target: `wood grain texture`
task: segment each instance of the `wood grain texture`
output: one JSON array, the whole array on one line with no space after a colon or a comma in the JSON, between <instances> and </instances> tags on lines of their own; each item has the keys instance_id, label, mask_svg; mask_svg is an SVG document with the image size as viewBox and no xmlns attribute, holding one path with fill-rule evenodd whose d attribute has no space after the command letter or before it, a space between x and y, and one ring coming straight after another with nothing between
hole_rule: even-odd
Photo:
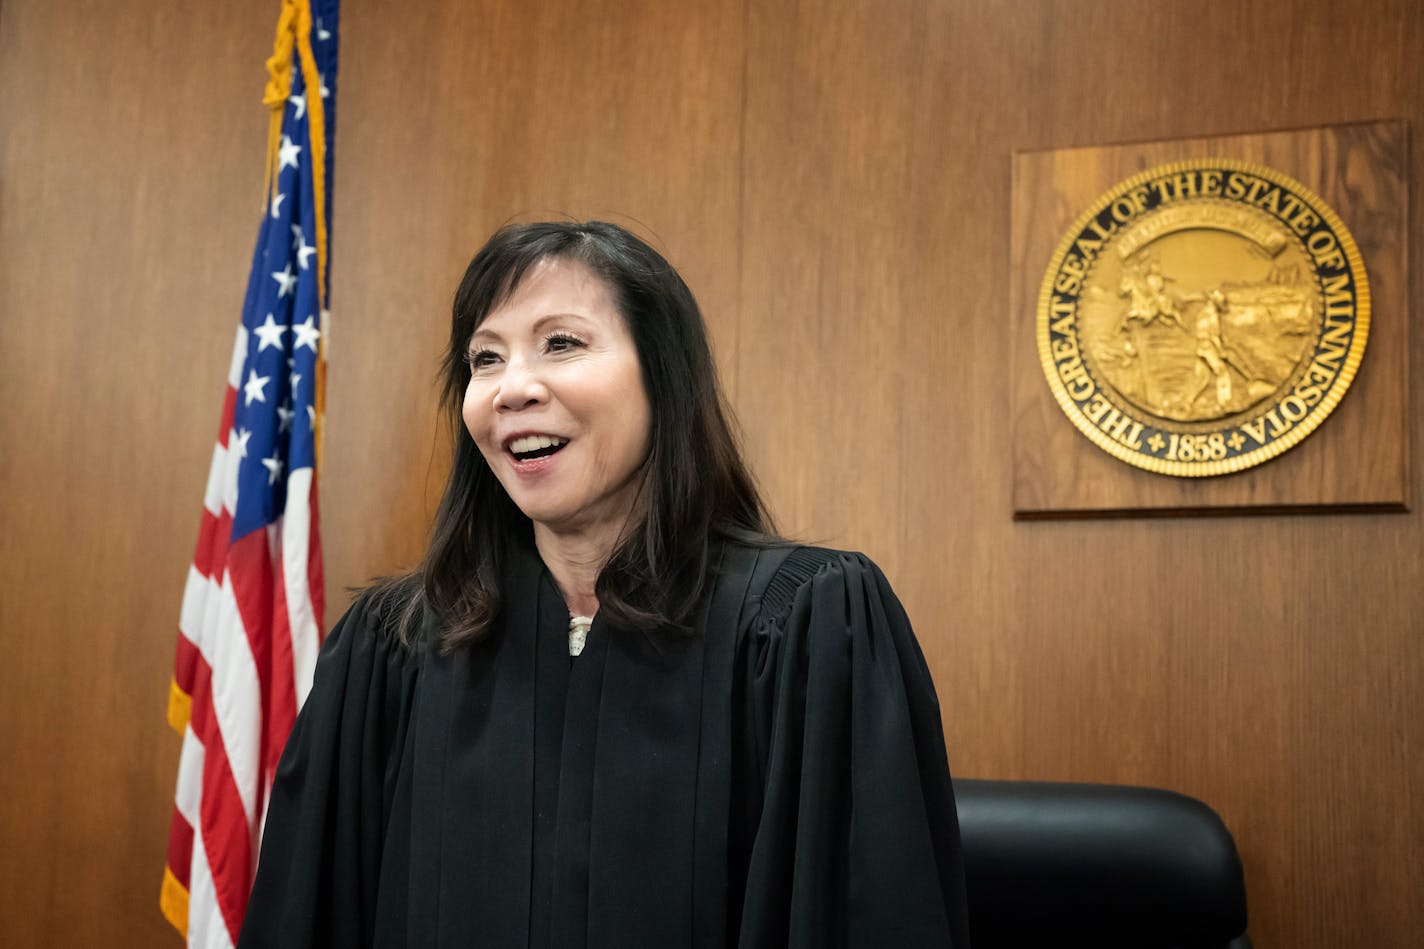
<instances>
[{"instance_id":1,"label":"wood grain texture","mask_svg":"<svg viewBox=\"0 0 1424 949\"><path fill-rule=\"evenodd\" d=\"M1403 509L1408 503L1408 363L1410 304L1406 250L1408 129L1401 121L1258 134L1022 153L1015 156L1011 258L1010 336L1014 437L1014 512L1023 516L1093 515L1148 511L1190 513L1318 507ZM1206 157L1236 159L1282 171L1316 192L1340 216L1356 241L1367 270L1370 302L1368 343L1360 370L1343 401L1320 428L1280 457L1234 475L1195 479L1168 477L1136 469L1101 451L1076 430L1057 404L1043 376L1034 328L1043 275L1054 250L1074 220L1115 184L1139 172L1171 161Z\"/></svg>"},{"instance_id":2,"label":"wood grain texture","mask_svg":"<svg viewBox=\"0 0 1424 949\"><path fill-rule=\"evenodd\" d=\"M1236 832L1246 861L1253 931L1260 946L1411 945L1420 922L1421 766L1409 754L1419 744L1423 560L1418 515L1044 523L1013 522L1010 363L1010 199L1013 152L1301 127L1383 117L1421 118L1419 49L1424 37L1418 8L1401 4L1051 3L804 3L753 9L749 23L742 320L735 370L754 459L786 526L795 534L866 549L884 565L918 627L941 697L953 765L961 775L1131 782L1176 787L1212 803ZM1418 342L1399 332L1370 370L1397 385L1379 363L1406 367ZM1419 387L1414 381L1392 425L1415 425ZM1396 333L1418 305L1396 287ZM1418 233L1418 209L1408 205L1408 228ZM1405 470L1418 472L1416 438Z\"/></svg>"},{"instance_id":3,"label":"wood grain texture","mask_svg":"<svg viewBox=\"0 0 1424 949\"><path fill-rule=\"evenodd\" d=\"M0 635L6 660L0 667L0 946L172 945L172 931L155 911L165 852L179 741L164 720L179 602L193 546L251 244L261 209L262 49L271 45L271 12L232 4L195 20L176 7L156 3L115 5L6 2L0 15L0 86L6 101L0 147L0 435L0 577Z\"/></svg>"},{"instance_id":4,"label":"wood grain texture","mask_svg":"<svg viewBox=\"0 0 1424 949\"><path fill-rule=\"evenodd\" d=\"M702 300L754 464L788 532L869 552L884 567L914 620L938 688L955 772L964 776L1135 782L1180 789L1212 804L1232 827L1245 858L1253 934L1259 947L1413 946L1424 925L1424 521L1420 513L1015 522L1011 394L1011 191L1014 153L1399 119L1424 129L1424 8L1407 0L1232 2L830 0L516 4L434 1L410 6L346 3L336 153L330 411L322 508L332 623L350 587L416 559L442 482L446 448L434 420L434 375L452 291L470 254L493 228L514 216L614 216L656 237ZM147 0L115 5L5 0L0 18L0 494L0 722L0 945L176 946L156 908L179 742L162 719L178 610L258 208L264 118L259 101L275 5L203 14ZM1406 387L1407 496L1418 498L1420 380ZM1378 374L1376 358L1421 365L1419 332L1387 352L1374 335L1359 386ZM1408 201L1409 271L1419 274L1421 209ZM1321 430L1273 467L1348 422L1354 391ZM1418 319L1417 286L1399 297L1405 323ZM1418 147L1406 152L1408 178L1423 181Z\"/></svg>"}]
</instances>

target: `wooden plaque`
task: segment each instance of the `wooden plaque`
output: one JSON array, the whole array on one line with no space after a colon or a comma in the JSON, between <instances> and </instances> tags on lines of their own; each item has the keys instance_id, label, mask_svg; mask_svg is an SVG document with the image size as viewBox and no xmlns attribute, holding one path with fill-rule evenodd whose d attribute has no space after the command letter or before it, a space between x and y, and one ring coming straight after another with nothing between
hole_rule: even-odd
<instances>
[{"instance_id":1,"label":"wooden plaque","mask_svg":"<svg viewBox=\"0 0 1424 949\"><path fill-rule=\"evenodd\" d=\"M1107 516L1135 514L1184 514L1305 509L1352 510L1406 510L1409 502L1408 323L1412 306L1407 275L1407 125L1392 121L1307 130L1021 153L1014 155L1011 245L1011 383L1014 459L1014 510L1017 517ZM1265 169L1301 184L1333 211L1352 237L1367 276L1359 302L1369 340L1348 390L1315 430L1281 454L1242 470L1202 477L1179 477L1134 466L1108 452L1115 447L1102 437L1091 440L1068 417L1061 385L1051 386L1037 332L1046 277L1063 266L1066 236L1114 189L1148 170L1175 163L1185 169L1208 158L1232 167ZM1146 312L1174 332L1191 334L1193 318L1185 307L1179 311ZM1205 399L1214 397L1207 362L1217 363L1206 351L1198 372ZM1209 303L1188 303L1198 314ZM1183 435L1182 458L1192 436ZM1108 209L1101 220L1113 227ZM1187 363L1193 359L1186 335ZM1217 364L1218 377L1231 375ZM1228 378L1222 396L1231 395Z\"/></svg>"}]
</instances>

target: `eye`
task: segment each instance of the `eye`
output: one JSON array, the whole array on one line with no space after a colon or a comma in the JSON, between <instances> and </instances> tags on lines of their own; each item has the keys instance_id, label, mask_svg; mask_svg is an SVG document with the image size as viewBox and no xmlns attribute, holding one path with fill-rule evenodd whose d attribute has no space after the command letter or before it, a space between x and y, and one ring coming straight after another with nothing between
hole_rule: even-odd
<instances>
[{"instance_id":1,"label":"eye","mask_svg":"<svg viewBox=\"0 0 1424 949\"><path fill-rule=\"evenodd\" d=\"M487 349L473 349L465 353L464 360L470 367L473 373L492 365L498 360L498 356L494 351Z\"/></svg>"},{"instance_id":2,"label":"eye","mask_svg":"<svg viewBox=\"0 0 1424 949\"><path fill-rule=\"evenodd\" d=\"M550 353L563 353L582 348L586 345L583 340L565 332L555 332L545 336L545 350Z\"/></svg>"}]
</instances>

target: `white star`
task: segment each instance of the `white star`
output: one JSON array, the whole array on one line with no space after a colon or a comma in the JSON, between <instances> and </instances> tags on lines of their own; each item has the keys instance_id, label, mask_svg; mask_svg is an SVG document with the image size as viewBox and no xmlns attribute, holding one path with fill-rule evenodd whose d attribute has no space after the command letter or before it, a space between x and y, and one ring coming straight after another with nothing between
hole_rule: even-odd
<instances>
[{"instance_id":1,"label":"white star","mask_svg":"<svg viewBox=\"0 0 1424 949\"><path fill-rule=\"evenodd\" d=\"M301 146L294 144L289 136L283 135L279 150L279 173L282 168L289 167L298 168L298 157L302 150Z\"/></svg>"},{"instance_id":2,"label":"white star","mask_svg":"<svg viewBox=\"0 0 1424 949\"><path fill-rule=\"evenodd\" d=\"M284 466L274 448L274 455L269 458L262 458L262 464L269 470L269 485L275 484Z\"/></svg>"},{"instance_id":3,"label":"white star","mask_svg":"<svg viewBox=\"0 0 1424 949\"><path fill-rule=\"evenodd\" d=\"M315 409L313 405L309 404L305 406L308 416L310 428L314 429L315 421Z\"/></svg>"},{"instance_id":4,"label":"white star","mask_svg":"<svg viewBox=\"0 0 1424 949\"><path fill-rule=\"evenodd\" d=\"M295 106L296 111L295 118L299 120L304 117L306 106L306 99L304 94L294 94L289 96L289 102Z\"/></svg>"},{"instance_id":5,"label":"white star","mask_svg":"<svg viewBox=\"0 0 1424 949\"><path fill-rule=\"evenodd\" d=\"M275 408L279 419L279 431L285 431L289 430L295 412L285 403Z\"/></svg>"},{"instance_id":6,"label":"white star","mask_svg":"<svg viewBox=\"0 0 1424 949\"><path fill-rule=\"evenodd\" d=\"M321 335L319 330L314 326L314 316L308 316L304 323L292 327L296 337L293 347L293 351L305 345L309 347L313 353L317 352L317 341Z\"/></svg>"},{"instance_id":7,"label":"white star","mask_svg":"<svg viewBox=\"0 0 1424 949\"><path fill-rule=\"evenodd\" d=\"M301 226L294 224L290 226L293 236L293 241L292 245L294 249L301 244L303 240Z\"/></svg>"},{"instance_id":8,"label":"white star","mask_svg":"<svg viewBox=\"0 0 1424 949\"><path fill-rule=\"evenodd\" d=\"M277 272L272 272L271 277L278 282L279 286L278 294L279 298L292 294L298 279L292 272L290 268L290 263L287 263L283 271Z\"/></svg>"},{"instance_id":9,"label":"white star","mask_svg":"<svg viewBox=\"0 0 1424 949\"><path fill-rule=\"evenodd\" d=\"M308 258L317 251L314 246L305 244L304 240L298 239L302 241L296 249L299 265L302 270L308 270Z\"/></svg>"},{"instance_id":10,"label":"white star","mask_svg":"<svg viewBox=\"0 0 1424 949\"><path fill-rule=\"evenodd\" d=\"M303 378L301 374L293 372L289 376L290 388L294 396L302 378Z\"/></svg>"},{"instance_id":11,"label":"white star","mask_svg":"<svg viewBox=\"0 0 1424 949\"><path fill-rule=\"evenodd\" d=\"M281 201L286 197L285 193L278 192L273 197L271 204L271 217L276 220L279 216L279 209Z\"/></svg>"},{"instance_id":12,"label":"white star","mask_svg":"<svg viewBox=\"0 0 1424 949\"><path fill-rule=\"evenodd\" d=\"M238 458L245 458L247 455L247 444L252 434L250 430L243 429L237 432L234 439L230 440L229 451L235 452Z\"/></svg>"},{"instance_id":13,"label":"white star","mask_svg":"<svg viewBox=\"0 0 1424 949\"><path fill-rule=\"evenodd\" d=\"M259 353L271 346L281 349L281 338L283 333L287 331L289 327L279 326L275 323L273 316L270 312L262 325L255 328L255 332L259 339Z\"/></svg>"},{"instance_id":14,"label":"white star","mask_svg":"<svg viewBox=\"0 0 1424 949\"><path fill-rule=\"evenodd\" d=\"M259 377L255 370L249 370L250 374L248 380L244 385L245 405L249 405L255 400L265 402L264 386L270 381L270 377Z\"/></svg>"},{"instance_id":15,"label":"white star","mask_svg":"<svg viewBox=\"0 0 1424 949\"><path fill-rule=\"evenodd\" d=\"M325 29L319 18L317 21L318 37L319 42L329 40L331 35L329 31Z\"/></svg>"},{"instance_id":16,"label":"white star","mask_svg":"<svg viewBox=\"0 0 1424 949\"><path fill-rule=\"evenodd\" d=\"M326 98L330 96L330 90L326 85L323 77L319 76L319 85L321 97Z\"/></svg>"}]
</instances>

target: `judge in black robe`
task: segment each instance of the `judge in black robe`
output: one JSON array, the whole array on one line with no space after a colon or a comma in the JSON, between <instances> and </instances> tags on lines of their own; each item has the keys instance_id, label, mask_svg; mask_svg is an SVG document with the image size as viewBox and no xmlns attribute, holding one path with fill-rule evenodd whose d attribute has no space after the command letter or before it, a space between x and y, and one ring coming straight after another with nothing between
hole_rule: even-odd
<instances>
[{"instance_id":1,"label":"judge in black robe","mask_svg":"<svg viewBox=\"0 0 1424 949\"><path fill-rule=\"evenodd\" d=\"M968 946L959 838L936 693L908 620L881 572L863 556L781 543L764 532L760 503L732 448L704 453L687 485L708 503L670 505L655 524L676 528L659 545L686 553L667 561L672 584L697 562L693 604L658 626L635 622L659 606L618 610L644 592L635 584L615 585L647 561L625 555L640 535L628 527L599 574L596 613L581 655L570 658L571 590L540 542L541 517L516 510L506 494L482 503L478 491L499 489L477 452L461 444L421 580L364 594L330 634L271 791L257 876L240 939L240 947L556 947L560 949ZM639 284L619 296L636 337L649 320L684 320L699 338L667 348L673 357L701 346L700 363L643 367L656 430L683 377L711 374L700 317L675 272L647 246L611 225L526 225L500 232L475 259L457 298L453 345L462 351L483 314L465 298L470 284L494 301L516 295L523 268L501 271L489 261L577 260L546 280L568 281L590 240L612 241L613 270L630 258L630 280L676 282L670 291ZM581 368L576 345L554 334L520 359L521 397L504 403L557 426L563 407L604 383ZM441 576L497 588L500 602L479 634L451 640L469 590L442 597ZM573 448L552 486L562 492L607 412L572 433ZM688 453L728 436L719 415L695 439L659 430L653 438L686 438ZM552 320L583 305L578 295L554 298ZM644 484L654 506L669 490ZM438 574L444 561L468 566ZM648 311L626 312L650 297Z\"/></svg>"},{"instance_id":2,"label":"judge in black robe","mask_svg":"<svg viewBox=\"0 0 1424 949\"><path fill-rule=\"evenodd\" d=\"M497 633L470 653L447 657L425 644L405 647L358 603L330 635L274 785L256 884L243 931L242 947L475 946L650 947L968 946L957 825L935 691L907 619L880 571L862 556L810 548L751 549L727 545L700 636L660 641L595 624L578 659L567 654L568 612L534 551L522 550L512 577L512 603Z\"/></svg>"}]
</instances>

